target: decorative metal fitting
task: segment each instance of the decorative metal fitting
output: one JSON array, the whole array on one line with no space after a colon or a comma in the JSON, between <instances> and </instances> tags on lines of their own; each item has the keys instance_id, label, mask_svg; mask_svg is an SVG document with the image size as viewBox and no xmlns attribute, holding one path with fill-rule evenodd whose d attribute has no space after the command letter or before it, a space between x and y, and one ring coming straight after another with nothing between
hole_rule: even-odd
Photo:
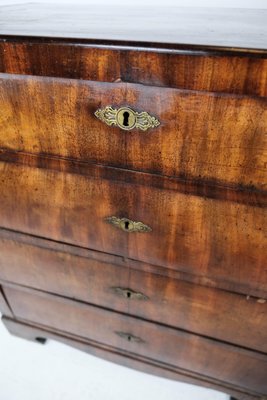
<instances>
[{"instance_id":1,"label":"decorative metal fitting","mask_svg":"<svg viewBox=\"0 0 267 400\"><path fill-rule=\"evenodd\" d=\"M119 127L124 130L131 130L135 128L145 131L150 128L154 128L160 125L160 122L153 116L144 111L139 113L135 111L128 107L123 107L116 109L111 106L107 106L103 109L99 109L95 112L95 116L109 126L115 125Z\"/></svg>"},{"instance_id":2,"label":"decorative metal fitting","mask_svg":"<svg viewBox=\"0 0 267 400\"><path fill-rule=\"evenodd\" d=\"M117 335L126 340L130 342L141 343L145 343L145 341L139 337L137 337L131 334L132 333L122 332L115 332Z\"/></svg>"},{"instance_id":3,"label":"decorative metal fitting","mask_svg":"<svg viewBox=\"0 0 267 400\"><path fill-rule=\"evenodd\" d=\"M148 300L148 297L141 293L133 291L134 290L117 287L112 287L114 288L110 288L114 291L114 293L125 298L130 299L144 300Z\"/></svg>"},{"instance_id":4,"label":"decorative metal fitting","mask_svg":"<svg viewBox=\"0 0 267 400\"><path fill-rule=\"evenodd\" d=\"M137 222L130 220L126 218L119 218L115 216L113 216L105 218L105 221L122 230L128 232L139 232L141 233L150 232L153 230L148 226L146 225L141 222Z\"/></svg>"}]
</instances>

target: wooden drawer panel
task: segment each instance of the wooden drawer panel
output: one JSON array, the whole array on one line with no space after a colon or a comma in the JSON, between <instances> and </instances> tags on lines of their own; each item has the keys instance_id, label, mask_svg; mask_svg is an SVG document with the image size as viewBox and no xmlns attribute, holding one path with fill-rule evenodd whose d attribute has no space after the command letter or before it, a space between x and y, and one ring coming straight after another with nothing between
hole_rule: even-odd
<instances>
[{"instance_id":1,"label":"wooden drawer panel","mask_svg":"<svg viewBox=\"0 0 267 400\"><path fill-rule=\"evenodd\" d=\"M253 186L264 189L266 181L267 149L266 135L267 121L266 99L164 88L124 83L104 83L41 77L31 77L15 75L0 74L0 99L1 103L0 124L0 147L38 154L50 154L119 167L183 178ZM146 111L162 123L159 127L144 132L140 130L125 131L117 127L107 125L96 118L94 114L97 109L111 105L116 108L128 105L138 112Z\"/></svg>"},{"instance_id":2,"label":"wooden drawer panel","mask_svg":"<svg viewBox=\"0 0 267 400\"><path fill-rule=\"evenodd\" d=\"M182 194L171 190L163 190L113 181L93 179L84 176L56 171L32 168L20 165L0 163L1 195L0 222L3 227L51 239L147 262L153 264L212 278L233 282L237 284L248 283L250 287L266 289L267 278L266 261L266 213L264 208ZM123 231L107 223L104 218L113 216L124 217L143 222L152 228L151 232L144 233Z\"/></svg>"},{"instance_id":3,"label":"wooden drawer panel","mask_svg":"<svg viewBox=\"0 0 267 400\"><path fill-rule=\"evenodd\" d=\"M267 393L267 359L264 355L245 350L191 334L187 334L178 330L157 325L134 318L97 308L76 303L72 301L42 294L25 292L9 288L4 289L15 315L21 319L73 334L122 349L127 352L133 353L192 371L247 389L253 390L258 393Z\"/></svg>"},{"instance_id":4,"label":"wooden drawer panel","mask_svg":"<svg viewBox=\"0 0 267 400\"><path fill-rule=\"evenodd\" d=\"M262 52L251 54L241 54L240 50L234 54L217 49L215 55L213 51L204 50L204 54L200 51L182 47L175 51L173 46L168 49L168 45L157 44L158 49L144 48L140 51L136 48L123 45L118 50L118 44L111 48L98 48L96 42L90 45L80 42L64 42L54 39L51 45L51 39L42 38L42 42L36 38L32 37L16 38L0 38L0 71L5 73L42 76L112 82L120 79L124 82L132 82L144 84L194 90L209 91L266 96L267 92L266 80L267 62Z\"/></svg>"},{"instance_id":5,"label":"wooden drawer panel","mask_svg":"<svg viewBox=\"0 0 267 400\"><path fill-rule=\"evenodd\" d=\"M245 295L237 295L224 291L197 285L151 273L143 272L109 263L82 257L60 251L52 250L1 238L0 243L0 279L102 306L157 322L184 329L193 332L250 348L267 353L267 303L260 303L253 297L247 299ZM146 296L136 297L137 293Z\"/></svg>"}]
</instances>

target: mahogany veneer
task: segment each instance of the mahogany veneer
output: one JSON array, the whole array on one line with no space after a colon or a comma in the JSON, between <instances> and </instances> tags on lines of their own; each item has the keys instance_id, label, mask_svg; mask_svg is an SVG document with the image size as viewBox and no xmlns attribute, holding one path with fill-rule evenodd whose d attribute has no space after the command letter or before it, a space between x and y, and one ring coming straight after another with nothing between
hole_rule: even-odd
<instances>
[{"instance_id":1,"label":"mahogany veneer","mask_svg":"<svg viewBox=\"0 0 267 400\"><path fill-rule=\"evenodd\" d=\"M134 15L138 30L126 9L120 33L115 29L119 16L110 9L112 17L106 26L102 18L108 10L83 10L73 19L72 10L66 7L61 19L55 20L48 7L28 5L21 8L3 7L4 19L0 27L0 306L5 324L12 334L44 343L46 338L56 339L101 357L151 373L224 391L240 400L264 399L267 394L267 265L266 217L267 153L266 128L267 58L264 11L243 10L243 20L236 11L198 11L173 9L153 11L155 25L142 27ZM91 30L82 26L86 12ZM40 27L36 27L34 15L38 15ZM215 32L211 29L215 17L217 21ZM103 26L101 40L97 26ZM227 27L225 16L232 20ZM13 25L19 12L19 23ZM102 23L93 24L98 17Z\"/></svg>"}]
</instances>

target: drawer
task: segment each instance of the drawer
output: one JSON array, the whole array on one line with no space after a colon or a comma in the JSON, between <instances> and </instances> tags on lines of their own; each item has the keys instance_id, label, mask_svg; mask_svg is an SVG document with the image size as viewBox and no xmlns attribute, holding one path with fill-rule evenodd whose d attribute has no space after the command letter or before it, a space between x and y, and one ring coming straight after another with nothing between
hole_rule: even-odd
<instances>
[{"instance_id":1,"label":"drawer","mask_svg":"<svg viewBox=\"0 0 267 400\"><path fill-rule=\"evenodd\" d=\"M43 247L42 242L37 246L17 241L0 238L0 279L22 285L61 295L108 308L164 324L243 346L267 353L267 302L258 302L255 298L206 287L151 273L135 270L125 265L116 265L110 256L110 262L83 257L57 250L55 244L53 250Z\"/></svg>"},{"instance_id":2,"label":"drawer","mask_svg":"<svg viewBox=\"0 0 267 400\"><path fill-rule=\"evenodd\" d=\"M163 363L175 366L217 379L218 381L236 385L241 388L253 390L257 393L267 393L267 359L264 355L218 342L202 337L159 325L94 307L76 303L72 301L49 295L41 294L37 292L31 293L4 287L5 293L16 316L20 319L72 334L114 347L128 353L141 355L142 357L157 360Z\"/></svg>"},{"instance_id":3,"label":"drawer","mask_svg":"<svg viewBox=\"0 0 267 400\"><path fill-rule=\"evenodd\" d=\"M11 74L29 75L89 80L107 82L113 82L120 79L124 82L133 82L142 84L193 90L209 91L263 96L267 96L266 77L267 63L263 53L241 53L237 51L235 55L226 54L224 50L220 53L217 48L216 55L212 49L207 49L202 53L195 49L183 47L175 50L165 45L161 46L157 43L158 49L144 48L140 49L123 45L119 49L118 42L116 46L109 45L104 47L94 46L82 43L65 42L54 40L42 38L42 42L37 38L31 37L15 38L9 37L0 39L0 71Z\"/></svg>"},{"instance_id":4,"label":"drawer","mask_svg":"<svg viewBox=\"0 0 267 400\"><path fill-rule=\"evenodd\" d=\"M266 261L266 237L267 215L263 207L248 205L222 200L187 195L174 191L115 181L94 179L87 176L6 163L0 163L1 194L0 223L2 227L50 239L121 256L205 277L235 283L238 292L238 286L244 284L256 289L266 289L267 278ZM128 232L125 223L124 230L118 228L115 222L127 217L130 221L142 222L149 231L143 232ZM137 224L136 229L142 230L142 226ZM113 216L119 219L107 219Z\"/></svg>"},{"instance_id":5,"label":"drawer","mask_svg":"<svg viewBox=\"0 0 267 400\"><path fill-rule=\"evenodd\" d=\"M124 83L106 83L43 77L38 77L0 74L0 147L23 152L54 155L94 163L188 179L253 186L261 189L265 189L267 157L267 144L266 140L267 120L266 99L253 97L156 87ZM107 121L116 121L116 110L126 106L138 113L137 121L147 124L149 117L155 117L161 124L145 131L138 128L126 130L114 125L110 126L95 116L97 110L104 110L109 105L114 110L105 115ZM127 124L131 126L131 116L127 120L121 119L120 126ZM148 112L148 117L141 113Z\"/></svg>"}]
</instances>

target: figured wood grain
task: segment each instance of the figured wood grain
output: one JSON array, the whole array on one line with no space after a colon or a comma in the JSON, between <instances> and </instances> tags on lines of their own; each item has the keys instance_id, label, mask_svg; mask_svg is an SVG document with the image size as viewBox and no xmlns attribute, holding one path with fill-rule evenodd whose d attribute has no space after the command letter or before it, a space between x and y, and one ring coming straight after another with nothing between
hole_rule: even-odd
<instances>
[{"instance_id":1,"label":"figured wood grain","mask_svg":"<svg viewBox=\"0 0 267 400\"><path fill-rule=\"evenodd\" d=\"M182 329L267 353L267 300L233 294L222 290L213 289L150 273L133 270L126 265L122 267L115 264L102 262L65 253L32 246L10 240L0 239L0 280L11 282L29 287L94 304L128 314ZM146 296L146 300L134 298L122 297L114 288L128 289Z\"/></svg>"},{"instance_id":2,"label":"figured wood grain","mask_svg":"<svg viewBox=\"0 0 267 400\"><path fill-rule=\"evenodd\" d=\"M38 19L36 6L2 7L0 13L0 169L0 226L8 229L0 229L0 278L5 290L0 293L3 312L11 317L11 306L18 318L35 327L8 320L12 330L26 336L46 330L52 336L97 353L107 350L110 358L166 373L234 390L238 399L266 395L266 295L267 289L266 248L266 122L267 66L265 11L219 10L153 9L147 18L146 9L131 8L114 10L96 8L64 8L38 6ZM147 111L161 120L160 128L143 134L137 131L122 132L102 124L93 117L95 110L106 105L129 105L138 111ZM103 218L114 215L144 222L153 228L150 234L128 234L106 224ZM127 288L146 295L145 301L120 297L113 287ZM67 39L55 38L58 32ZM104 25L102 20L107 14L109 18Z\"/></svg>"},{"instance_id":3,"label":"figured wood grain","mask_svg":"<svg viewBox=\"0 0 267 400\"><path fill-rule=\"evenodd\" d=\"M221 391L230 395L239 400L258 400L262 397L251 391L249 393L226 383L222 383L218 381L199 374L166 364L163 364L158 361L146 358L140 355L125 353L118 349L83 338L42 327L39 325L35 325L23 322L2 316L3 323L11 334L28 340L35 341L37 337L43 337L59 341L83 351L106 360L113 362L148 373L162 377L209 388Z\"/></svg>"},{"instance_id":4,"label":"figured wood grain","mask_svg":"<svg viewBox=\"0 0 267 400\"><path fill-rule=\"evenodd\" d=\"M230 93L248 95L267 96L267 54L229 49L196 48L191 45L175 47L164 44L157 44L153 47L152 43L135 43L104 41L96 41L68 40L6 36L0 36L0 72L4 73L88 80L92 81L113 82L117 81L192 90Z\"/></svg>"},{"instance_id":5,"label":"figured wood grain","mask_svg":"<svg viewBox=\"0 0 267 400\"><path fill-rule=\"evenodd\" d=\"M267 394L267 356L257 353L217 342L213 340L176 330L98 308L81 304L54 296L40 293L36 291L31 293L20 290L3 287L17 318L46 326L63 332L67 332L121 349L126 352L138 354L150 358L202 374L202 375L235 385L248 391L250 390L260 394ZM141 338L142 342L129 341L119 336L116 332L125 332L135 337Z\"/></svg>"},{"instance_id":6,"label":"figured wood grain","mask_svg":"<svg viewBox=\"0 0 267 400\"><path fill-rule=\"evenodd\" d=\"M60 4L30 4L5 6L1 7L0 22L0 34L41 36L50 37L84 38L88 39L97 38L103 39L136 40L151 42L176 43L192 43L197 44L247 48L252 49L266 49L266 10L209 8L191 8L172 6L148 6L140 4L123 4L119 6L85 5L81 7L65 4L63 9Z\"/></svg>"},{"instance_id":7,"label":"figured wood grain","mask_svg":"<svg viewBox=\"0 0 267 400\"><path fill-rule=\"evenodd\" d=\"M228 292L238 293L250 298L263 299L267 298L267 294L266 285L259 283L257 287L252 283L252 287L250 281L242 283L238 282L221 280L220 278L209 278L204 276L196 275L184 272L142 262L117 255L101 252L90 249L79 247L73 245L46 239L5 229L0 229L0 240L4 242L13 242L17 243L17 248L15 254L11 258L14 263L6 276L9 276L15 268L17 256L18 258L22 251L29 246L35 249L34 254L40 247L41 251L50 251L54 254L62 253L62 259L76 257L80 257L87 260L88 264L94 263L99 264L110 264L121 267L124 269L129 269L154 274L170 279L180 280L202 286L216 288L224 290ZM21 279L19 283L27 285L23 277L27 271L23 270L23 275L18 274L14 279L14 283ZM29 273L28 278L31 283L33 278ZM29 254L27 251L27 259ZM26 262L24 258L23 264ZM39 263L36 263L38 268ZM37 280L34 284L37 285ZM73 294L72 291L68 292ZM3 254L5 258L5 252Z\"/></svg>"},{"instance_id":8,"label":"figured wood grain","mask_svg":"<svg viewBox=\"0 0 267 400\"><path fill-rule=\"evenodd\" d=\"M2 227L26 233L126 257L209 278L214 278L238 284L247 284L251 287L266 289L267 276L266 263L266 213L264 208L188 195L171 191L113 181L102 180L50 170L31 168L26 166L4 163L0 163L1 198L0 218ZM152 233L126 233L106 223L105 218L113 215L143 222L152 228Z\"/></svg>"},{"instance_id":9,"label":"figured wood grain","mask_svg":"<svg viewBox=\"0 0 267 400\"><path fill-rule=\"evenodd\" d=\"M50 154L89 162L189 179L205 179L225 184L248 185L261 189L266 189L267 181L267 103L266 99L179 90L121 83L104 83L0 74L0 99L1 103L0 124L0 148L39 154ZM117 127L108 126L94 115L95 111L109 105L118 108L127 105L139 112L146 111L160 121L161 126L144 132L139 130L125 131Z\"/></svg>"},{"instance_id":10,"label":"figured wood grain","mask_svg":"<svg viewBox=\"0 0 267 400\"><path fill-rule=\"evenodd\" d=\"M201 179L187 179L171 177L114 167L68 159L56 156L46 155L39 155L16 151L9 150L0 148L0 160L3 162L19 164L28 166L81 175L99 179L112 180L125 183L143 185L163 189L173 190L184 194L207 198L216 199L259 207L267 207L267 190L259 190L252 186L228 184L227 186L213 181Z\"/></svg>"}]
</instances>

